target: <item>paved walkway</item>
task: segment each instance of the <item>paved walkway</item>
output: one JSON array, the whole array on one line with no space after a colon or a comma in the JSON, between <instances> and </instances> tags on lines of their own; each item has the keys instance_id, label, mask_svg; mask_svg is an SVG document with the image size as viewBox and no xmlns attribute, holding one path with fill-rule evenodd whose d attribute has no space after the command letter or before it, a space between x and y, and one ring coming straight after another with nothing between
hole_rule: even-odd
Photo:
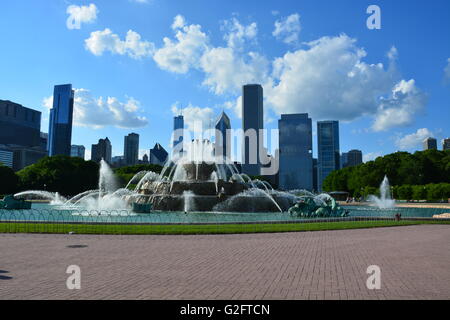
<instances>
[{"instance_id":1,"label":"paved walkway","mask_svg":"<svg viewBox=\"0 0 450 320\"><path fill-rule=\"evenodd\" d=\"M16 235L0 234L0 299L243 299L446 299L450 299L450 226L440 225L417 226L338 231L266 234L175 236L103 236L81 235ZM66 286L66 268L70 265L78 265L81 269L81 290L68 290ZM366 286L367 277L366 270L369 265L381 266L381 290L368 290ZM86 247L69 248L73 245L82 245Z\"/></svg>"}]
</instances>

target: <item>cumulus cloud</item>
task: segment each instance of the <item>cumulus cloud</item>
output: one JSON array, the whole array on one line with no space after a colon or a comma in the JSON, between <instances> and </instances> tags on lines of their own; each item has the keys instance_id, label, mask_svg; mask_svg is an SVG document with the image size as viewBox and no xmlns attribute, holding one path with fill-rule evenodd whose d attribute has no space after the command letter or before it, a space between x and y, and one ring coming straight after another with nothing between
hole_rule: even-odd
<instances>
[{"instance_id":1,"label":"cumulus cloud","mask_svg":"<svg viewBox=\"0 0 450 320\"><path fill-rule=\"evenodd\" d=\"M309 48L286 53L283 57L275 59L273 63L273 72L274 84L273 88L264 88L268 95L268 100L273 106L275 111L280 114L284 113L307 112L315 119L353 120L363 115L376 113L378 108L376 98L391 89L393 72L384 69L383 64L367 64L361 60L368 54L363 50L355 45L356 40L344 35L335 37L324 37L307 44Z\"/></svg>"},{"instance_id":2,"label":"cumulus cloud","mask_svg":"<svg viewBox=\"0 0 450 320\"><path fill-rule=\"evenodd\" d=\"M119 36L111 31L111 30L107 28L102 31L96 31L91 33L89 38L85 40L85 48L97 56L101 56L106 50L114 54L123 55L127 55L134 59L139 59L151 56L154 51L154 44L150 42L142 40L140 35L136 32L132 30L128 30L125 40L121 40Z\"/></svg>"},{"instance_id":3,"label":"cumulus cloud","mask_svg":"<svg viewBox=\"0 0 450 320\"><path fill-rule=\"evenodd\" d=\"M75 89L73 124L76 126L80 126L96 128L100 128L108 126L112 126L122 128L135 128L147 126L148 122L146 118L138 114L140 108L140 102L135 99L130 97L124 102L119 101L116 97L108 97L105 99L102 97L95 98L88 89ZM43 99L42 105L50 110L53 104L53 97L51 96Z\"/></svg>"},{"instance_id":4,"label":"cumulus cloud","mask_svg":"<svg viewBox=\"0 0 450 320\"><path fill-rule=\"evenodd\" d=\"M92 33L90 39L86 40L86 46L93 54L100 55L106 50L118 54L127 54L133 57L152 56L159 68L175 73L184 74L194 69L203 74L202 84L217 96L227 96L236 114L240 114L239 104L233 101L240 95L242 85L249 83L260 83L264 86L265 109L270 110L277 114L307 112L315 120L330 120L351 121L367 115L374 119L372 130L381 131L400 126L411 125L416 114L421 113L427 102L426 96L416 85L414 79L406 80L401 77L395 63L398 58L398 51L394 45L386 53L388 64L366 62L367 52L356 44L356 40L344 34L336 36L326 36L304 44L301 49L287 52L282 56L271 59L255 51L245 49L246 42L257 41L257 25L253 22L245 26L234 17L222 23L223 37L227 44L223 46L214 46L199 24L188 24L183 15L176 15L171 26L175 38L164 37L161 48L154 49L153 44L141 40L139 35L130 30L124 42L108 29ZM288 43L297 42L300 29L300 18L297 13L280 20L275 25L274 35Z\"/></svg>"},{"instance_id":5,"label":"cumulus cloud","mask_svg":"<svg viewBox=\"0 0 450 320\"><path fill-rule=\"evenodd\" d=\"M276 27L272 33L273 36L287 44L297 44L299 39L299 34L301 30L300 17L301 16L297 13L291 15L280 20L277 20L274 25Z\"/></svg>"},{"instance_id":6,"label":"cumulus cloud","mask_svg":"<svg viewBox=\"0 0 450 320\"><path fill-rule=\"evenodd\" d=\"M181 15L177 15L174 19L173 23L171 27L174 30L176 30L184 27L186 24L185 18Z\"/></svg>"},{"instance_id":7,"label":"cumulus cloud","mask_svg":"<svg viewBox=\"0 0 450 320\"><path fill-rule=\"evenodd\" d=\"M235 93L241 90L243 84L257 82L263 82L267 75L269 64L268 60L263 56L255 52L250 52L245 55L239 55L233 48L227 47L210 48L202 57L200 62L201 70L205 73L205 77L203 84L208 87L215 93L219 95L230 92Z\"/></svg>"},{"instance_id":8,"label":"cumulus cloud","mask_svg":"<svg viewBox=\"0 0 450 320\"><path fill-rule=\"evenodd\" d=\"M387 55L388 58L393 61L394 59L395 61L398 57L398 51L396 47L394 46L392 46L388 52Z\"/></svg>"},{"instance_id":9,"label":"cumulus cloud","mask_svg":"<svg viewBox=\"0 0 450 320\"><path fill-rule=\"evenodd\" d=\"M164 46L156 51L153 57L158 66L162 69L181 74L187 73L191 67L197 66L200 58L207 47L208 39L207 35L201 31L201 25L185 25L185 18L179 15L175 17L172 27L175 33L175 40L165 37L163 40Z\"/></svg>"},{"instance_id":10,"label":"cumulus cloud","mask_svg":"<svg viewBox=\"0 0 450 320\"><path fill-rule=\"evenodd\" d=\"M194 132L201 132L206 129L210 128L210 126L216 115L214 109L207 107L203 108L190 104L186 107L182 108L179 107L179 103L175 103L171 108L174 115L178 115L182 114L184 118L184 122L185 126L189 131Z\"/></svg>"},{"instance_id":11,"label":"cumulus cloud","mask_svg":"<svg viewBox=\"0 0 450 320\"><path fill-rule=\"evenodd\" d=\"M241 24L237 19L233 17L232 19L224 21L222 28L225 32L224 39L227 43L228 47L241 49L246 41L251 41L255 39L257 35L257 23L253 22L246 26Z\"/></svg>"},{"instance_id":12,"label":"cumulus cloud","mask_svg":"<svg viewBox=\"0 0 450 320\"><path fill-rule=\"evenodd\" d=\"M386 99L382 98L374 121L373 128L376 131L384 131L394 127L405 126L412 124L414 120L414 116L424 108L427 98L425 94L415 86L415 81L412 79L408 81L402 80L394 86L390 97Z\"/></svg>"},{"instance_id":13,"label":"cumulus cloud","mask_svg":"<svg viewBox=\"0 0 450 320\"><path fill-rule=\"evenodd\" d=\"M80 29L82 23L90 23L94 22L97 18L98 10L95 4L91 4L88 6L82 6L72 5L68 6L66 12L69 16L66 22L67 29Z\"/></svg>"},{"instance_id":14,"label":"cumulus cloud","mask_svg":"<svg viewBox=\"0 0 450 320\"><path fill-rule=\"evenodd\" d=\"M406 135L402 137L401 136L396 139L395 143L397 147L401 150L407 150L415 148L421 145L426 138L434 136L432 132L426 128L422 128L420 129L419 129L414 133Z\"/></svg>"}]
</instances>

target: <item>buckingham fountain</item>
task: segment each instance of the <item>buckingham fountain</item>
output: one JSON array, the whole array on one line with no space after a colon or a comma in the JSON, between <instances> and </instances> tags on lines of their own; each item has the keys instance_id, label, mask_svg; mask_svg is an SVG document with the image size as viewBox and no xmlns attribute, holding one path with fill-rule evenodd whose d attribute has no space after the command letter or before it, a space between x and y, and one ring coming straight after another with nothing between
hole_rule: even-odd
<instances>
[{"instance_id":1,"label":"buckingham fountain","mask_svg":"<svg viewBox=\"0 0 450 320\"><path fill-rule=\"evenodd\" d=\"M187 147L185 152L180 157L169 160L165 165L160 173L149 171L142 171L138 173L130 180L125 188L118 188L115 176L108 164L102 160L100 166L98 189L85 191L71 198L67 199L57 193L42 191L27 191L16 194L15 197L26 199L46 199L53 205L62 205L66 207L81 207L91 211L129 210L136 207L152 208L146 212L249 212L288 212L293 216L311 217L346 216L346 212L340 208L330 196L326 194L316 195L304 190L286 192L273 189L268 182L257 179L252 179L247 175L239 171L233 162L222 157L217 157L214 152L214 145L208 140L193 140Z\"/></svg>"},{"instance_id":2,"label":"buckingham fountain","mask_svg":"<svg viewBox=\"0 0 450 320\"><path fill-rule=\"evenodd\" d=\"M266 212L287 211L295 202L296 198L293 194L275 191L269 183L257 179L253 180L247 175L239 173L234 163L222 157L215 157L213 144L207 140L193 140L187 149L185 154L179 158L168 162L164 167L160 175L156 175L152 172L145 173L136 186L135 190L136 194L127 197L139 203L151 203L154 210L169 211L246 212Z\"/></svg>"}]
</instances>

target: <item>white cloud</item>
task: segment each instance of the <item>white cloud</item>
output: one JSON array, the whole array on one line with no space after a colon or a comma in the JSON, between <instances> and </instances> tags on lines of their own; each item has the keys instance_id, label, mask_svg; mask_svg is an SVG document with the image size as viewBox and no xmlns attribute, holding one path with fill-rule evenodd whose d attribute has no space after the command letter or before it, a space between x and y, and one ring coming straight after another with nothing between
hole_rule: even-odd
<instances>
[{"instance_id":1,"label":"white cloud","mask_svg":"<svg viewBox=\"0 0 450 320\"><path fill-rule=\"evenodd\" d=\"M398 51L396 47L394 46L392 46L389 51L388 50L387 56L389 59L394 61L395 60L398 58Z\"/></svg>"},{"instance_id":2,"label":"white cloud","mask_svg":"<svg viewBox=\"0 0 450 320\"><path fill-rule=\"evenodd\" d=\"M69 16L66 23L68 29L80 29L82 23L93 23L97 18L98 10L95 4L91 4L88 6L80 6L72 5L68 6L66 12Z\"/></svg>"},{"instance_id":3,"label":"white cloud","mask_svg":"<svg viewBox=\"0 0 450 320\"><path fill-rule=\"evenodd\" d=\"M216 115L215 111L211 108L207 107L203 108L189 104L187 107L181 108L178 107L178 103L175 103L171 108L174 115L183 114L184 120L185 128L192 132L201 132L206 129L210 128Z\"/></svg>"},{"instance_id":4,"label":"white cloud","mask_svg":"<svg viewBox=\"0 0 450 320\"><path fill-rule=\"evenodd\" d=\"M163 40L164 46L156 51L153 58L160 68L166 70L176 73L187 73L191 67L196 67L201 56L207 47L208 39L207 35L201 31L201 25L186 25L183 17L179 15L175 17L172 27L175 32L176 41L166 37Z\"/></svg>"},{"instance_id":5,"label":"white cloud","mask_svg":"<svg viewBox=\"0 0 450 320\"><path fill-rule=\"evenodd\" d=\"M396 146L401 150L409 150L417 147L421 145L422 145L424 139L434 136L432 132L426 128L422 128L420 129L419 129L414 133L406 135L402 137L398 137L395 142Z\"/></svg>"},{"instance_id":6,"label":"white cloud","mask_svg":"<svg viewBox=\"0 0 450 320\"><path fill-rule=\"evenodd\" d=\"M243 50L247 41L256 41L257 25L253 22L246 26L242 24L235 18L225 21L222 25L227 46L221 47L212 45L209 38L200 25L188 24L183 16L177 15L173 20L172 29L175 34L173 39L165 37L163 46L153 51L153 44L139 40L140 36L132 31L126 36L136 41L123 41L108 29L92 33L90 39L86 40L86 46L93 54L100 55L105 51L137 57L153 55L153 59L161 69L176 73L184 74L193 69L202 73L204 77L202 84L218 96L226 95L236 113L240 114L239 104L232 101L239 96L243 85L249 83L260 83L264 86L265 108L278 114L306 112L316 120L330 120L352 121L363 116L373 117L374 122L371 130L378 131L387 130L394 127L410 125L413 121L416 114L423 111L427 98L416 86L414 80L402 80L395 63L398 57L398 51L394 45L386 54L389 62L386 67L381 63L370 64L364 61L368 53L364 49L356 45L356 40L344 34L332 37L323 37L305 44L301 49L286 52L283 56L275 58L271 61L263 55L255 51ZM296 13L277 22L274 34L289 42L297 41L298 37L288 38L300 31L300 17ZM136 50L137 45L126 46L127 43L146 44L142 50Z\"/></svg>"},{"instance_id":7,"label":"white cloud","mask_svg":"<svg viewBox=\"0 0 450 320\"><path fill-rule=\"evenodd\" d=\"M241 24L237 19L233 17L232 19L224 21L222 28L225 32L224 39L227 43L227 47L238 49L242 49L243 45L244 45L245 41L250 41L255 39L257 35L258 30L257 29L257 24L254 22L246 26Z\"/></svg>"},{"instance_id":8,"label":"white cloud","mask_svg":"<svg viewBox=\"0 0 450 320\"><path fill-rule=\"evenodd\" d=\"M151 56L154 51L154 45L150 42L141 40L141 36L132 30L128 30L125 40L121 40L119 36L111 31L111 30L107 28L102 31L96 31L91 33L89 38L85 40L85 48L97 56L101 56L105 51L109 51L114 54L127 55L134 59L139 59Z\"/></svg>"},{"instance_id":9,"label":"white cloud","mask_svg":"<svg viewBox=\"0 0 450 320\"><path fill-rule=\"evenodd\" d=\"M181 15L177 15L174 19L174 21L171 27L174 30L178 29L183 28L186 24L185 18Z\"/></svg>"},{"instance_id":10,"label":"white cloud","mask_svg":"<svg viewBox=\"0 0 450 320\"><path fill-rule=\"evenodd\" d=\"M266 58L255 52L250 52L246 55L240 55L232 48L217 47L209 50L201 57L201 69L205 74L204 85L210 87L210 89L218 95L230 92L235 93L241 90L243 84L257 82L263 82L267 75L269 63Z\"/></svg>"},{"instance_id":11,"label":"white cloud","mask_svg":"<svg viewBox=\"0 0 450 320\"><path fill-rule=\"evenodd\" d=\"M408 81L402 80L394 86L390 97L386 99L382 98L373 126L374 131L384 131L394 127L406 126L413 123L415 114L421 111L425 105L427 100L426 95L419 90L415 85L415 81L412 79Z\"/></svg>"},{"instance_id":12,"label":"white cloud","mask_svg":"<svg viewBox=\"0 0 450 320\"><path fill-rule=\"evenodd\" d=\"M450 80L450 58L448 58L447 62L447 66L445 67L444 72L446 80Z\"/></svg>"},{"instance_id":13,"label":"white cloud","mask_svg":"<svg viewBox=\"0 0 450 320\"><path fill-rule=\"evenodd\" d=\"M145 4L149 3L149 0L130 0L131 2L142 3L140 4Z\"/></svg>"},{"instance_id":14,"label":"white cloud","mask_svg":"<svg viewBox=\"0 0 450 320\"><path fill-rule=\"evenodd\" d=\"M223 108L230 110L232 110L237 118L241 119L242 117L242 96L240 96L235 100L228 101L223 104Z\"/></svg>"},{"instance_id":15,"label":"white cloud","mask_svg":"<svg viewBox=\"0 0 450 320\"><path fill-rule=\"evenodd\" d=\"M295 13L283 19L276 21L274 25L276 27L272 33L273 36L287 44L297 44L299 39L299 34L301 30L300 17L299 13Z\"/></svg>"},{"instance_id":16,"label":"white cloud","mask_svg":"<svg viewBox=\"0 0 450 320\"><path fill-rule=\"evenodd\" d=\"M274 60L272 77L274 82L273 88L265 87L269 100L277 114L285 113L308 112L312 118L319 120L327 119L346 120L353 120L363 115L376 114L378 106L376 98L382 94L389 91L392 86L392 80L393 72L384 70L383 64L367 64L361 60L366 56L366 52L355 45L356 40L344 35L334 37L324 37L307 44L309 48L286 53L283 57Z\"/></svg>"},{"instance_id":17,"label":"white cloud","mask_svg":"<svg viewBox=\"0 0 450 320\"><path fill-rule=\"evenodd\" d=\"M112 126L122 128L135 128L147 126L148 122L146 118L138 114L140 108L140 102L133 98L129 98L124 102L119 101L116 97L107 97L105 100L103 97L95 98L88 89L75 89L73 124L76 126L80 126L96 128L101 128L107 126ZM42 105L50 110L53 103L53 97L51 96L43 99Z\"/></svg>"},{"instance_id":18,"label":"white cloud","mask_svg":"<svg viewBox=\"0 0 450 320\"><path fill-rule=\"evenodd\" d=\"M380 152L373 152L369 153L363 154L363 161L364 163L375 160L377 158L382 156L382 153Z\"/></svg>"}]
</instances>

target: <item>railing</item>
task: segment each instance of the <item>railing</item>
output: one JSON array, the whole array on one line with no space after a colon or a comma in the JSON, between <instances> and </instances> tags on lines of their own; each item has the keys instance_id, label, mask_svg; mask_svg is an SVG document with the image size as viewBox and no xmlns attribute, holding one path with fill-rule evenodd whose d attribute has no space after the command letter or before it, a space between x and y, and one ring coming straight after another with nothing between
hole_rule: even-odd
<instances>
[{"instance_id":1,"label":"railing","mask_svg":"<svg viewBox=\"0 0 450 320\"><path fill-rule=\"evenodd\" d=\"M401 208L402 218L397 222L394 213L383 216L359 216L354 211L349 217L341 218L313 218L303 219L291 216L287 213L246 214L186 213L178 212L174 213L156 212L149 214L133 214L126 210L94 211L81 210L77 211L46 209L16 210L11 211L0 209L0 233L64 233L87 234L197 234L220 233L248 233L271 232L303 231L341 229L364 227L389 226L425 223L450 223L450 219L433 219L432 215L449 211L444 209L427 209L427 217L421 217L413 216L421 209L411 208Z\"/></svg>"}]
</instances>

